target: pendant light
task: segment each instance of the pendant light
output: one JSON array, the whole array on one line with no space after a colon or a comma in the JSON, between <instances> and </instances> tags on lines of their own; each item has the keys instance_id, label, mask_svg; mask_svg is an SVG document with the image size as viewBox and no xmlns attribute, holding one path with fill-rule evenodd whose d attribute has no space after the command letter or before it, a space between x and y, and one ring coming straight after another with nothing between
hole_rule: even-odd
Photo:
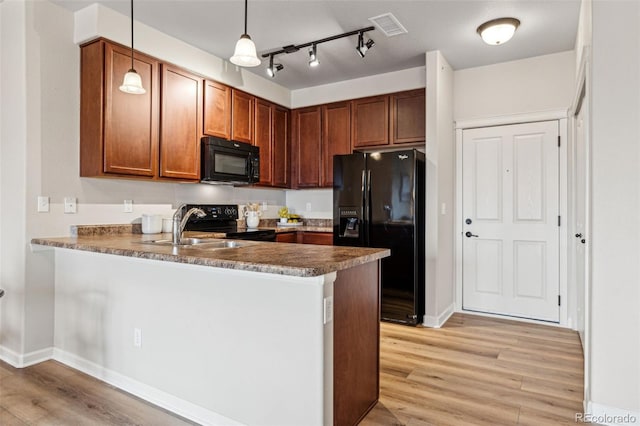
<instances>
[{"instance_id":1,"label":"pendant light","mask_svg":"<svg viewBox=\"0 0 640 426\"><path fill-rule=\"evenodd\" d=\"M501 18L492 20L484 23L477 28L477 33L480 35L484 42L490 45L500 45L505 43L510 40L513 36L520 23L519 19L507 17L508 18Z\"/></svg>"},{"instance_id":2,"label":"pendant light","mask_svg":"<svg viewBox=\"0 0 640 426\"><path fill-rule=\"evenodd\" d=\"M123 92L131 94L145 94L146 92L142 85L142 81L140 76L134 68L134 33L133 28L134 24L133 9L133 0L131 0L131 67L124 77L123 84L118 88Z\"/></svg>"},{"instance_id":3,"label":"pendant light","mask_svg":"<svg viewBox=\"0 0 640 426\"><path fill-rule=\"evenodd\" d=\"M235 47L234 55L229 59L234 65L245 67L254 67L260 65L261 61L257 56L255 44L253 42L247 32L247 0L245 0L244 27L244 33L242 34Z\"/></svg>"}]
</instances>

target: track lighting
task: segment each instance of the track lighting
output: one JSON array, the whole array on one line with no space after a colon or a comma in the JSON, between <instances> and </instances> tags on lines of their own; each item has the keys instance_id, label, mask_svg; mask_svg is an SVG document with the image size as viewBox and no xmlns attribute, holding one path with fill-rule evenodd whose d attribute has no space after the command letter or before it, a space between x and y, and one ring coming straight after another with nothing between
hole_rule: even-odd
<instances>
[{"instance_id":1,"label":"track lighting","mask_svg":"<svg viewBox=\"0 0 640 426\"><path fill-rule=\"evenodd\" d=\"M369 39L365 44L364 41L364 33L360 31L358 38L358 44L356 48L357 53L363 58L365 57L366 53L370 48L374 46L375 42L371 39Z\"/></svg>"},{"instance_id":2,"label":"track lighting","mask_svg":"<svg viewBox=\"0 0 640 426\"><path fill-rule=\"evenodd\" d=\"M308 65L311 67L315 67L319 65L319 61L317 57L317 45L313 44L312 48L309 49L309 60Z\"/></svg>"},{"instance_id":3,"label":"track lighting","mask_svg":"<svg viewBox=\"0 0 640 426\"><path fill-rule=\"evenodd\" d=\"M285 67L281 64L274 64L273 59L276 55L285 54L289 54L297 52L302 49L309 47L308 54L309 55L308 64L311 68L319 65L317 53L317 45L323 43L350 36L358 35L358 43L357 50L360 56L364 57L366 52L376 43L370 38L365 44L364 39L364 34L369 31L373 31L375 27L371 26L356 30L297 45L287 45L278 50L262 54L262 58L269 58L269 65L266 71L268 76L273 78L277 72L282 70Z\"/></svg>"},{"instance_id":4,"label":"track lighting","mask_svg":"<svg viewBox=\"0 0 640 426\"><path fill-rule=\"evenodd\" d=\"M278 63L274 64L274 55L270 55L269 66L267 69L267 74L270 78L274 78L277 72L282 70L284 67L283 65Z\"/></svg>"}]
</instances>

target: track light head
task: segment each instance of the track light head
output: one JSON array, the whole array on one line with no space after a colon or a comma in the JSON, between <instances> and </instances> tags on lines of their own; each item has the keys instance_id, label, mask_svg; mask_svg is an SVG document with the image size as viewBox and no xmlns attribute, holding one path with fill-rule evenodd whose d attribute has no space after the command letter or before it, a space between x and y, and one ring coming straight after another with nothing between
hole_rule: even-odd
<instances>
[{"instance_id":1,"label":"track light head","mask_svg":"<svg viewBox=\"0 0 640 426\"><path fill-rule=\"evenodd\" d=\"M312 48L309 49L309 60L308 65L311 67L315 67L319 65L319 61L317 57L317 48L316 44L313 44Z\"/></svg>"},{"instance_id":2,"label":"track light head","mask_svg":"<svg viewBox=\"0 0 640 426\"><path fill-rule=\"evenodd\" d=\"M368 39L368 40L365 44L364 41L364 33L360 31L358 38L358 44L356 48L356 50L360 57L363 58L365 57L366 53L369 49L375 45L375 43L372 39Z\"/></svg>"},{"instance_id":3,"label":"track light head","mask_svg":"<svg viewBox=\"0 0 640 426\"><path fill-rule=\"evenodd\" d=\"M271 78L274 78L277 72L281 71L284 67L282 64L278 64L278 63L274 64L274 60L273 62L274 55L270 55L269 64L269 66L266 71L268 76Z\"/></svg>"}]
</instances>

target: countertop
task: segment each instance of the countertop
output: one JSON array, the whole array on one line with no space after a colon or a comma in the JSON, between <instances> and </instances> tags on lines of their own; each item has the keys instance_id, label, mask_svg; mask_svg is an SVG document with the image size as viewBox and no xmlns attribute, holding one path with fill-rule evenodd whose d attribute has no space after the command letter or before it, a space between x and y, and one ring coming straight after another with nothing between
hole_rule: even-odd
<instances>
[{"instance_id":1,"label":"countertop","mask_svg":"<svg viewBox=\"0 0 640 426\"><path fill-rule=\"evenodd\" d=\"M180 247L152 244L147 241L158 239L171 239L171 234L105 233L80 232L70 237L46 238L33 238L30 243L45 246L164 261L275 274L305 277L318 276L378 260L391 255L388 249L267 242L247 241L239 241L242 247L216 249L196 246ZM293 228L282 228L284 232L301 229ZM185 233L185 236L197 236L203 234ZM206 237L216 237L208 233Z\"/></svg>"}]
</instances>

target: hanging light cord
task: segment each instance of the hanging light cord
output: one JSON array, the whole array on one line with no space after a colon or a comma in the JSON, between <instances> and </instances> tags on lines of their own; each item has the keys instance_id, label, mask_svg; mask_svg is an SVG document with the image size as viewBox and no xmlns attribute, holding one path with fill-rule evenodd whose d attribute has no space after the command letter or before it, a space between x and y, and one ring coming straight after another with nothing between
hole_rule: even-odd
<instances>
[{"instance_id":1,"label":"hanging light cord","mask_svg":"<svg viewBox=\"0 0 640 426\"><path fill-rule=\"evenodd\" d=\"M131 8L131 68L133 71L134 67L134 29L133 0L131 0L130 4Z\"/></svg>"},{"instance_id":2,"label":"hanging light cord","mask_svg":"<svg viewBox=\"0 0 640 426\"><path fill-rule=\"evenodd\" d=\"M244 32L243 34L247 35L247 13L248 15L247 6L247 1L249 0L245 0L245 5L244 22Z\"/></svg>"}]
</instances>

